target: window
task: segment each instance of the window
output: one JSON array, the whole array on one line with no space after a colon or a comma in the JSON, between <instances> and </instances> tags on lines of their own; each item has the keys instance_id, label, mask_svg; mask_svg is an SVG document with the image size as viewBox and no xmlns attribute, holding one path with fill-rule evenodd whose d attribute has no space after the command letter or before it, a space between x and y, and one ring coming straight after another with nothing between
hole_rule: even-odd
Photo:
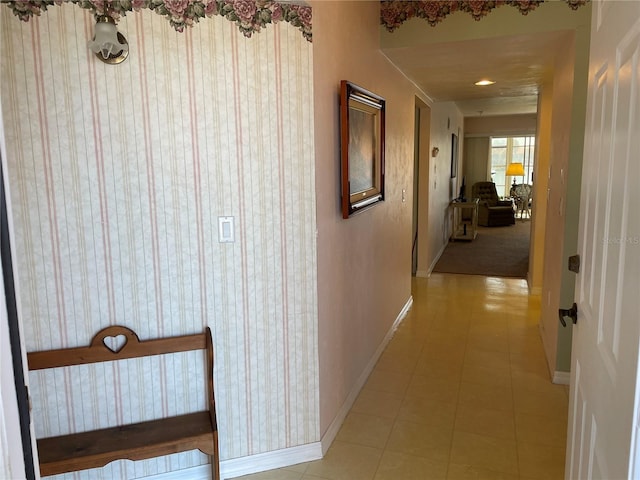
<instances>
[{"instance_id":1,"label":"window","mask_svg":"<svg viewBox=\"0 0 640 480\"><path fill-rule=\"evenodd\" d=\"M533 178L535 140L535 136L516 136L512 137L491 137L491 176L492 180L496 185L498 196L505 197L509 196L509 191L514 178L516 183L532 184ZM506 177L506 173L507 165L515 162L522 163L524 167L525 175L517 177Z\"/></svg>"}]
</instances>

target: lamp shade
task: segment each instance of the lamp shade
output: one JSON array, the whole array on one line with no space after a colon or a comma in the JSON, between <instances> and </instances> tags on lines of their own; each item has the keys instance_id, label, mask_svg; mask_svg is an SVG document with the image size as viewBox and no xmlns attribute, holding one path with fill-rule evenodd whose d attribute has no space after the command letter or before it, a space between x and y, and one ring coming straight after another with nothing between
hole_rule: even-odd
<instances>
[{"instance_id":1,"label":"lamp shade","mask_svg":"<svg viewBox=\"0 0 640 480\"><path fill-rule=\"evenodd\" d=\"M507 168L506 175L509 176L523 176L525 173L524 168L522 163L518 163L517 162L513 163L510 163Z\"/></svg>"},{"instance_id":2,"label":"lamp shade","mask_svg":"<svg viewBox=\"0 0 640 480\"><path fill-rule=\"evenodd\" d=\"M105 16L100 16L97 20L95 31L95 37L93 41L89 42L89 48L95 53L101 55L104 60L108 60L112 56L116 56L124 52L128 52L128 45L125 40L121 43L115 23L111 17Z\"/></svg>"}]
</instances>

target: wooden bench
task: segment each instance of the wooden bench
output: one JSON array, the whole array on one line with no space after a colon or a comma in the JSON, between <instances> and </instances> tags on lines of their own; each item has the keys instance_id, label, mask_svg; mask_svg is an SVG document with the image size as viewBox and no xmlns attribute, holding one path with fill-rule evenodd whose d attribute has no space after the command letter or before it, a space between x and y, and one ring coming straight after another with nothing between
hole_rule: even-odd
<instances>
[{"instance_id":1,"label":"wooden bench","mask_svg":"<svg viewBox=\"0 0 640 480\"><path fill-rule=\"evenodd\" d=\"M41 475L46 476L92 468L98 468L118 459L140 460L197 449L211 457L213 480L219 480L218 437L213 382L213 347L210 329L207 327L204 333L191 335L140 341L134 331L122 326L112 326L102 330L95 335L88 347L53 350L27 353L29 370L46 369L197 350L206 350L208 410L167 418L67 435L37 439ZM113 340L119 340L124 344L116 346Z\"/></svg>"}]
</instances>

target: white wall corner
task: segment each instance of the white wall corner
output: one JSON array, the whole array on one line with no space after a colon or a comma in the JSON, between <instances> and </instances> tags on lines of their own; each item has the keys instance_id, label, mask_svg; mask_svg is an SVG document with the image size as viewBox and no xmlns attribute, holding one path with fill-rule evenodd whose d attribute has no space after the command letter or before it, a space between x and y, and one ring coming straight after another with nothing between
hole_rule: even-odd
<instances>
[{"instance_id":1,"label":"white wall corner","mask_svg":"<svg viewBox=\"0 0 640 480\"><path fill-rule=\"evenodd\" d=\"M531 275L531 271L528 271L527 274L527 278L526 278L530 295L537 296L541 296L542 294L542 288L539 286L533 286L532 283Z\"/></svg>"},{"instance_id":2,"label":"white wall corner","mask_svg":"<svg viewBox=\"0 0 640 480\"><path fill-rule=\"evenodd\" d=\"M418 270L415 275L416 277L421 278L429 278L431 273L431 271L426 271Z\"/></svg>"},{"instance_id":3,"label":"white wall corner","mask_svg":"<svg viewBox=\"0 0 640 480\"><path fill-rule=\"evenodd\" d=\"M529 287L529 294L533 296L541 296L542 294L542 288L540 287Z\"/></svg>"},{"instance_id":4,"label":"white wall corner","mask_svg":"<svg viewBox=\"0 0 640 480\"><path fill-rule=\"evenodd\" d=\"M553 375L552 383L562 385L570 385L570 381L571 373L569 372L559 371L555 371Z\"/></svg>"},{"instance_id":5,"label":"white wall corner","mask_svg":"<svg viewBox=\"0 0 640 480\"><path fill-rule=\"evenodd\" d=\"M398 315L393 324L366 366L362 373L354 385L351 391L321 440L322 448L322 455L326 453L333 442L348 413L351 409L356 399L383 352L400 324L406 316L412 305L414 297L410 296Z\"/></svg>"}]
</instances>

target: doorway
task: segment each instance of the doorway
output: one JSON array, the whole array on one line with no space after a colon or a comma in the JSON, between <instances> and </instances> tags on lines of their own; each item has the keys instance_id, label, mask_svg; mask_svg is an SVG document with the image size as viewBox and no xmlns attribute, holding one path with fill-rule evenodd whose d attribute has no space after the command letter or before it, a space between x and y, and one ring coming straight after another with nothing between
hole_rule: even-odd
<instances>
[{"instance_id":1,"label":"doorway","mask_svg":"<svg viewBox=\"0 0 640 480\"><path fill-rule=\"evenodd\" d=\"M415 107L414 150L413 188L413 211L412 234L413 243L412 250L412 276L427 277L429 272L428 236L427 238L429 211L430 136L431 120L431 108L416 96Z\"/></svg>"}]
</instances>

